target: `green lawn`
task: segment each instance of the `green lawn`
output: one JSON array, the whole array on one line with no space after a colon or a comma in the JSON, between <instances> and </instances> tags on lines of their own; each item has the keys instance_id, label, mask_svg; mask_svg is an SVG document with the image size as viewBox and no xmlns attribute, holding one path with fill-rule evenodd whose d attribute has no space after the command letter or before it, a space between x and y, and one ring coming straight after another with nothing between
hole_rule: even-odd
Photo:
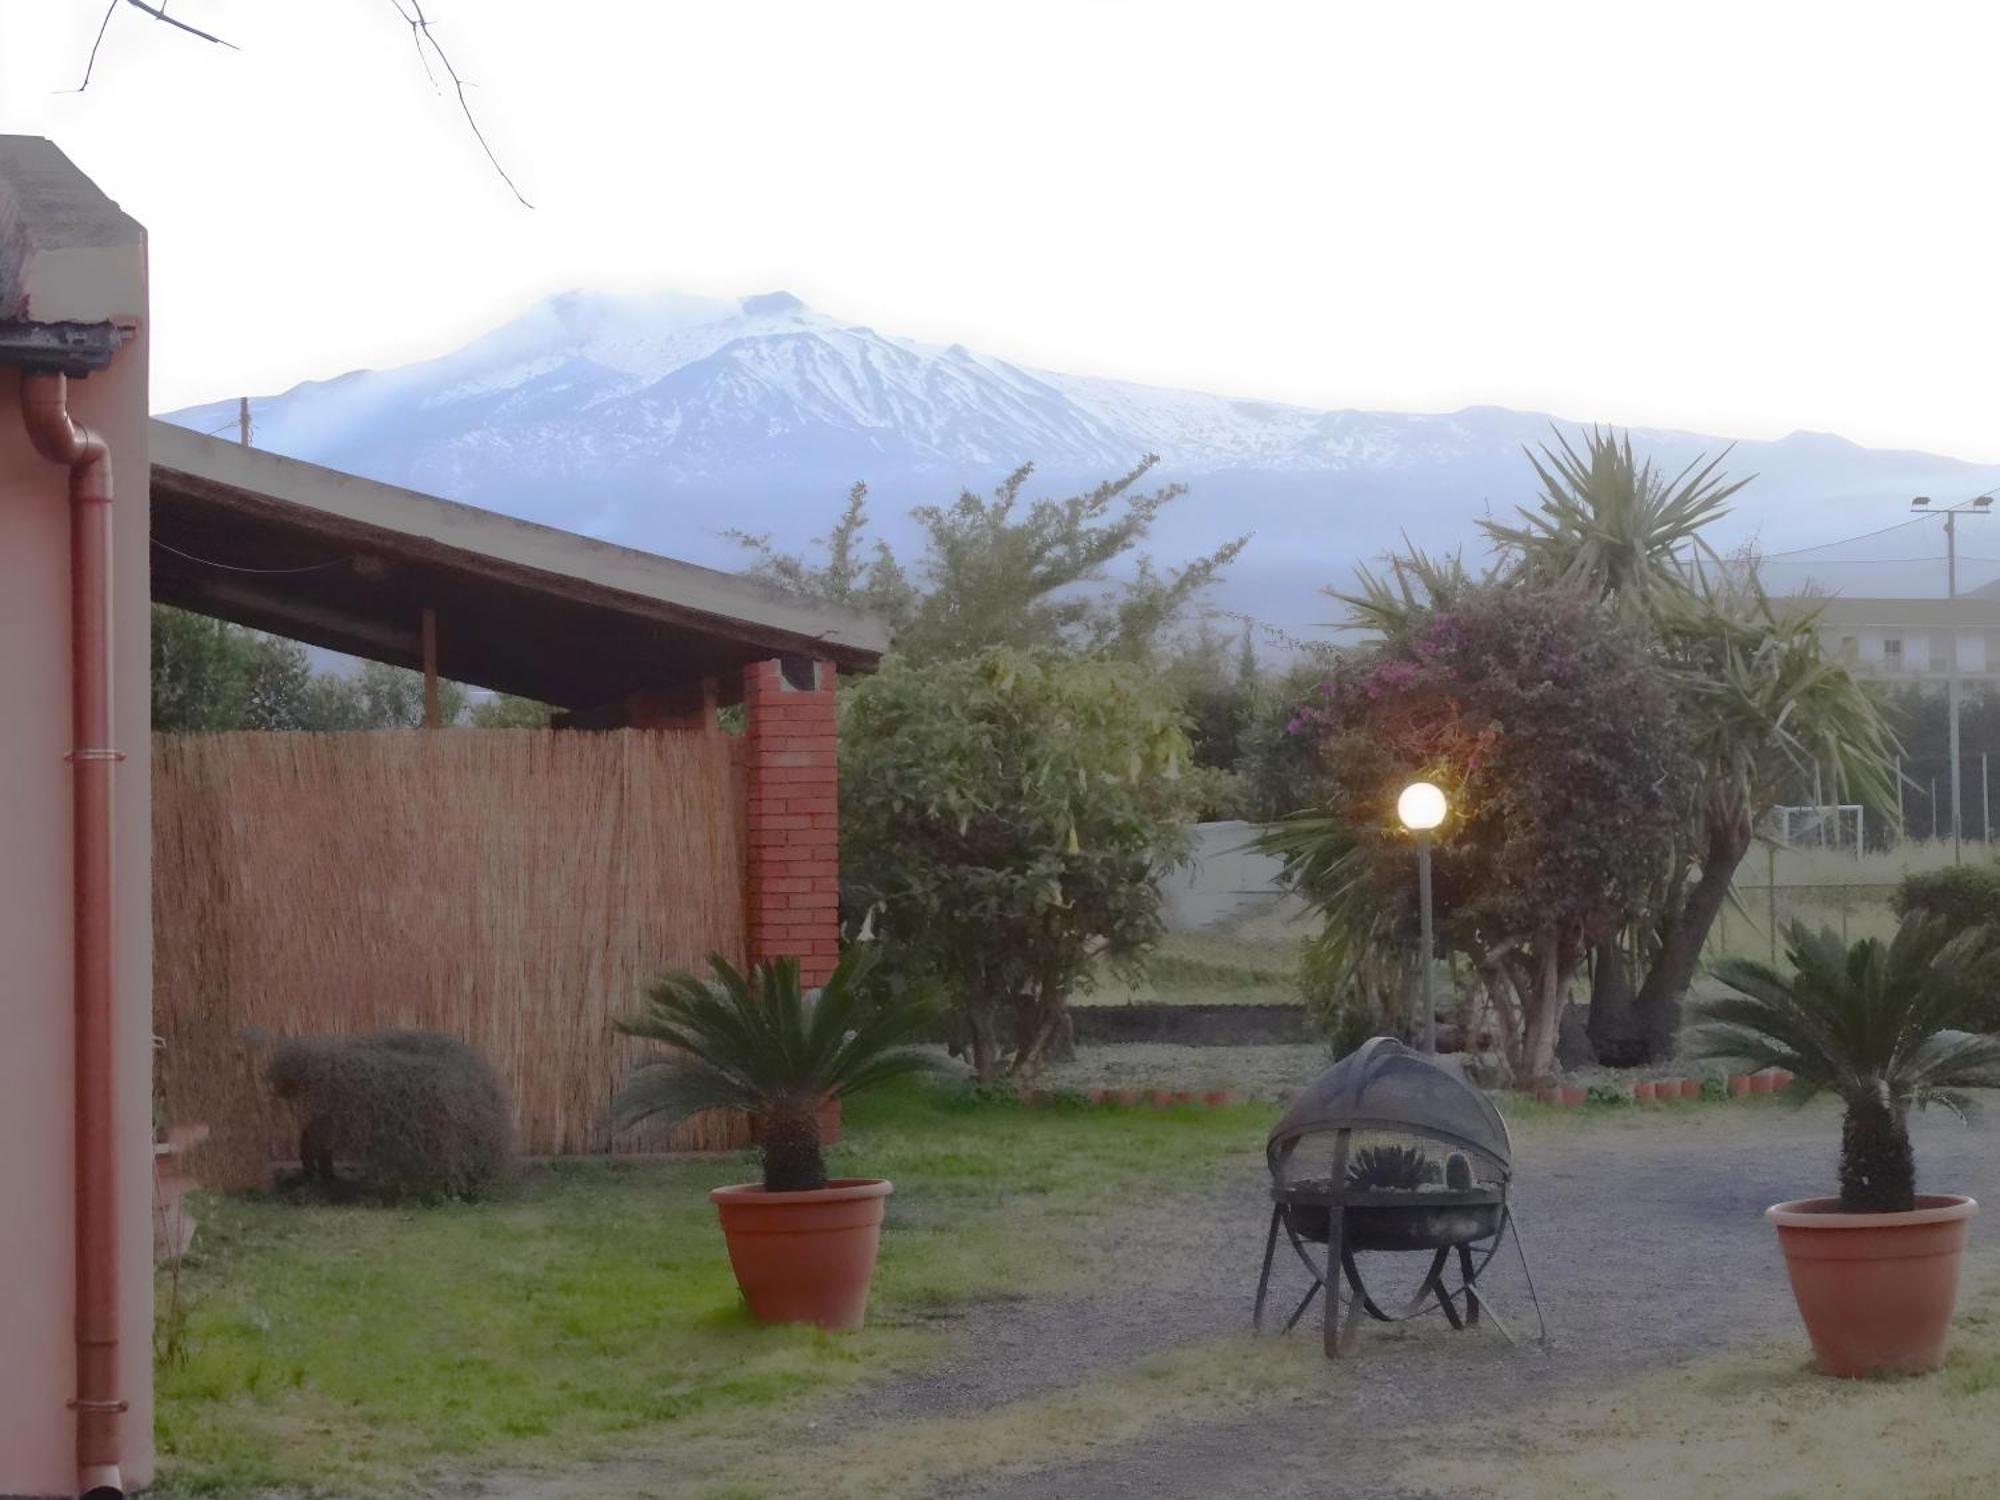
<instances>
[{"instance_id":1,"label":"green lawn","mask_svg":"<svg viewBox=\"0 0 2000 1500\"><path fill-rule=\"evenodd\" d=\"M1159 1002L1171 1004L1299 1004L1298 954L1306 929L1298 924L1267 922L1248 930L1207 933L1168 933L1149 959L1144 976L1136 981L1120 977L1105 965L1094 990L1076 997L1074 1004L1096 1005Z\"/></svg>"},{"instance_id":2,"label":"green lawn","mask_svg":"<svg viewBox=\"0 0 2000 1500\"><path fill-rule=\"evenodd\" d=\"M848 1140L832 1154L834 1171L895 1179L870 1328L857 1336L754 1327L741 1312L706 1189L752 1174L748 1159L541 1166L496 1201L429 1209L303 1207L271 1200L205 1199L198 1244L180 1276L178 1323L162 1275L162 1329L178 1333L181 1356L164 1360L157 1386L164 1494L249 1494L271 1489L375 1495L417 1492L437 1469L584 1461L633 1443L747 1428L838 1391L915 1368L945 1351L938 1322L973 1301L1062 1289L1100 1271L1112 1247L1090 1228L1104 1201L1147 1186L1194 1184L1257 1159L1269 1108L1169 1112L1022 1108L938 1086L909 1088L851 1107Z\"/></svg>"}]
</instances>

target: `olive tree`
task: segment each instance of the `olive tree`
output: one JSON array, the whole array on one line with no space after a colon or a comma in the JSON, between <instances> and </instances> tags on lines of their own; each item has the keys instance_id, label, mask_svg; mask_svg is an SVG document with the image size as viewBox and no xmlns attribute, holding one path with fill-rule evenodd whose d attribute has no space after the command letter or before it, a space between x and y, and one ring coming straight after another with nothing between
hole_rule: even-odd
<instances>
[{"instance_id":1,"label":"olive tree","mask_svg":"<svg viewBox=\"0 0 2000 1500\"><path fill-rule=\"evenodd\" d=\"M1132 663L1035 655L996 647L969 657L921 663L892 658L881 672L847 690L841 709L842 902L851 931L880 940L886 982L935 985L956 1005L962 1040L980 1078L1032 1077L1067 1028L1067 997L1090 982L1094 957L1140 955L1159 935L1159 874L1184 854L1178 791L1188 746L1177 701L1147 673Z\"/></svg>"}]
</instances>

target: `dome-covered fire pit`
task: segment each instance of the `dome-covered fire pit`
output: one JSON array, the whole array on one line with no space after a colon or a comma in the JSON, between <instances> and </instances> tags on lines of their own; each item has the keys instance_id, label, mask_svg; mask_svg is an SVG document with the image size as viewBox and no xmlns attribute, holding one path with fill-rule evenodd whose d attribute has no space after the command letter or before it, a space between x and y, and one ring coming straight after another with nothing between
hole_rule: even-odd
<instances>
[{"instance_id":1,"label":"dome-covered fire pit","mask_svg":"<svg viewBox=\"0 0 2000 1500\"><path fill-rule=\"evenodd\" d=\"M1283 1327L1289 1332L1324 1290L1324 1347L1329 1358L1350 1345L1362 1314L1388 1323L1440 1310L1454 1329L1478 1324L1483 1314L1512 1341L1478 1282L1511 1228L1525 1277L1528 1267L1508 1200L1513 1154L1505 1123L1486 1093L1391 1038L1377 1036L1331 1067L1300 1094L1270 1134L1267 1148L1273 1206L1254 1314L1260 1330L1281 1232L1312 1276L1314 1282ZM1368 1291L1355 1255L1368 1252L1430 1252L1429 1267L1409 1300L1387 1309ZM1343 1276L1351 1291L1343 1324L1338 1285Z\"/></svg>"}]
</instances>

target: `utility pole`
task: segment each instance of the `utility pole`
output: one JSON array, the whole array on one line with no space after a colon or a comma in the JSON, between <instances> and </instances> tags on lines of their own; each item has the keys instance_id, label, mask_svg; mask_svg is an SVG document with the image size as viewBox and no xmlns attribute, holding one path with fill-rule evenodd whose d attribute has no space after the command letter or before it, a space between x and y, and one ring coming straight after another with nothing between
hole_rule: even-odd
<instances>
[{"instance_id":1,"label":"utility pole","mask_svg":"<svg viewBox=\"0 0 2000 1500\"><path fill-rule=\"evenodd\" d=\"M238 424L240 445L247 447L251 446L252 428L250 399L246 396L239 398Z\"/></svg>"},{"instance_id":2,"label":"utility pole","mask_svg":"<svg viewBox=\"0 0 2000 1500\"><path fill-rule=\"evenodd\" d=\"M1916 496L1910 504L1913 511L1944 514L1947 543L1947 612L1948 630L1947 661L1951 818L1954 864L1962 863L1962 826L1961 805L1959 635L1956 604L1956 521L1962 515L1986 515L1993 503L1992 495L1982 495L1940 511L1932 511L1929 496ZM1933 799L1933 822L1935 826L1935 803Z\"/></svg>"}]
</instances>

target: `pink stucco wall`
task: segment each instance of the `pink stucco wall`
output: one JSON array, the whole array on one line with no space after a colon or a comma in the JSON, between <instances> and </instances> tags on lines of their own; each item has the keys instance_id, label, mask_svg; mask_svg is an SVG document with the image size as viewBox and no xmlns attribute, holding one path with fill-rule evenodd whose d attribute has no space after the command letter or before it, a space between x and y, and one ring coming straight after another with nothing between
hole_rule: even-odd
<instances>
[{"instance_id":1,"label":"pink stucco wall","mask_svg":"<svg viewBox=\"0 0 2000 1500\"><path fill-rule=\"evenodd\" d=\"M75 1494L73 1386L70 827L67 473L32 453L21 427L17 372L0 366L0 1195L0 1497ZM117 742L130 756L116 771L117 962L123 1393L128 1401L124 1474L134 1489L152 1478L150 1180L151 1078L148 715L147 311L143 236L84 181L66 200L61 183L9 181L9 165L46 172L47 157L0 136L0 269L12 283L13 315L43 320L124 321L137 331L108 370L71 382L71 410L110 440L116 483L114 568Z\"/></svg>"}]
</instances>

